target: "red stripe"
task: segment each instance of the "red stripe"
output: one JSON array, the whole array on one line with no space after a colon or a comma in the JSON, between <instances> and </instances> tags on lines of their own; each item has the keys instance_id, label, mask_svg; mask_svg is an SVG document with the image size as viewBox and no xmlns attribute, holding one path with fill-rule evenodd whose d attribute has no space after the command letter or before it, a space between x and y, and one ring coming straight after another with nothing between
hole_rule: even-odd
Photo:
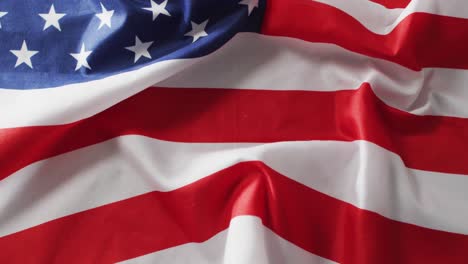
<instances>
[{"instance_id":1,"label":"red stripe","mask_svg":"<svg viewBox=\"0 0 468 264\"><path fill-rule=\"evenodd\" d=\"M371 1L382 5L389 9L398 8L404 8L408 6L411 1L412 0L369 0Z\"/></svg>"},{"instance_id":2,"label":"red stripe","mask_svg":"<svg viewBox=\"0 0 468 264\"><path fill-rule=\"evenodd\" d=\"M468 42L468 20L464 19L424 13L416 13L405 18L389 35L379 35L370 31L354 18L346 13L334 7L311 0L269 0L262 29L263 34L293 37L312 42L334 43L353 51L374 57L386 59L417 70L424 67L468 68L468 54L466 46Z\"/></svg>"},{"instance_id":3,"label":"red stripe","mask_svg":"<svg viewBox=\"0 0 468 264\"><path fill-rule=\"evenodd\" d=\"M0 238L0 263L108 263L120 261L189 242L202 242L226 228L233 217L241 215L253 215L262 218L265 225L284 238L312 253L343 263L369 264L404 263L438 263L465 264L468 257L468 236L433 230L393 221L371 212L359 209L342 201L324 195L277 173L260 162L245 162L219 172L192 184L168 193L154 192L58 219L21 232Z\"/></svg>"},{"instance_id":4,"label":"red stripe","mask_svg":"<svg viewBox=\"0 0 468 264\"><path fill-rule=\"evenodd\" d=\"M137 134L165 140L189 142L269 142L295 140L340 140L344 141L365 140L375 143L400 155L408 167L419 169L451 173L468 174L468 162L465 145L468 140L468 119L434 116L417 116L389 107L377 98L368 84L363 84L359 90L328 92L242 90L230 89L191 89L154 88L148 89L90 118L66 125L0 129L0 180L21 168L34 162L113 138L120 135Z\"/></svg>"}]
</instances>

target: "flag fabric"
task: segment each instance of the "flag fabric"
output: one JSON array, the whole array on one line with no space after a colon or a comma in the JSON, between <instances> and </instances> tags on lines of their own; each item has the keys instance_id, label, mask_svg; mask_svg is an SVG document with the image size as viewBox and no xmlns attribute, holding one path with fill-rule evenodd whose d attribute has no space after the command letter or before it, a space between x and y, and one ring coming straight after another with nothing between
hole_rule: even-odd
<instances>
[{"instance_id":1,"label":"flag fabric","mask_svg":"<svg viewBox=\"0 0 468 264\"><path fill-rule=\"evenodd\" d=\"M4 0L0 2L0 263L311 263L383 264L387 263L468 264L468 2L464 0L140 0Z\"/></svg>"}]
</instances>

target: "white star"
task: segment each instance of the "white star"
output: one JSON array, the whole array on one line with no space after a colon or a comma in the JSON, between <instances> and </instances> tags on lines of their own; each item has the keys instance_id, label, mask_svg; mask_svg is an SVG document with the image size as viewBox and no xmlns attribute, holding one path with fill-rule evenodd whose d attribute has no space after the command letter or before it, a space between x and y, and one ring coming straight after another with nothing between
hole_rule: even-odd
<instances>
[{"instance_id":1,"label":"white star","mask_svg":"<svg viewBox=\"0 0 468 264\"><path fill-rule=\"evenodd\" d=\"M61 31L59 20L67 14L63 13L56 13L53 3L48 14L39 14L46 22L44 26L43 30L45 30L51 26L53 26L60 31Z\"/></svg>"},{"instance_id":2,"label":"white star","mask_svg":"<svg viewBox=\"0 0 468 264\"><path fill-rule=\"evenodd\" d=\"M135 63L143 56L150 59L152 58L149 52L148 51L149 47L153 44L153 41L147 42L141 42L137 35L135 38L135 45L133 46L125 47L125 49L129 50L135 53L134 63Z\"/></svg>"},{"instance_id":3,"label":"white star","mask_svg":"<svg viewBox=\"0 0 468 264\"><path fill-rule=\"evenodd\" d=\"M98 28L99 29L100 29L105 25L111 28L111 19L114 13L114 10L107 10L101 2L100 5L101 3L102 13L96 14L96 15L100 20L100 24Z\"/></svg>"},{"instance_id":4,"label":"white star","mask_svg":"<svg viewBox=\"0 0 468 264\"><path fill-rule=\"evenodd\" d=\"M248 15L250 16L251 13L255 7L259 8L259 0L242 0L242 1L238 3L242 5L247 5L248 9Z\"/></svg>"},{"instance_id":5,"label":"white star","mask_svg":"<svg viewBox=\"0 0 468 264\"><path fill-rule=\"evenodd\" d=\"M184 36L188 36L193 37L193 39L192 43L198 40L199 38L203 37L208 36L207 32L205 31L205 27L206 27L209 20L206 20L200 24L194 23L196 22L191 21L192 30L185 34Z\"/></svg>"},{"instance_id":6,"label":"white star","mask_svg":"<svg viewBox=\"0 0 468 264\"><path fill-rule=\"evenodd\" d=\"M84 67L90 69L91 69L87 61L87 59L93 51L86 51L85 46L84 42L79 53L71 53L69 54L77 60L77 62L75 70L76 71L82 67Z\"/></svg>"},{"instance_id":7,"label":"white star","mask_svg":"<svg viewBox=\"0 0 468 264\"><path fill-rule=\"evenodd\" d=\"M17 58L16 65L15 63L15 68L24 63L30 67L32 70L33 66L31 61L31 57L37 54L38 52L39 51L35 51L29 50L25 41L23 41L22 46L20 50L10 50L10 52L14 54Z\"/></svg>"},{"instance_id":8,"label":"white star","mask_svg":"<svg viewBox=\"0 0 468 264\"><path fill-rule=\"evenodd\" d=\"M141 8L148 11L151 11L153 15L153 21L161 14L168 16L171 16L169 12L166 9L166 7L168 0L166 0L160 4L157 4L154 0L150 0L151 6L152 7L146 8Z\"/></svg>"},{"instance_id":9,"label":"white star","mask_svg":"<svg viewBox=\"0 0 468 264\"><path fill-rule=\"evenodd\" d=\"M192 25L192 30L188 32L183 36L186 36L193 37L192 43L196 41L200 38L208 36L208 33L206 33L205 28L208 23L208 21L209 19L206 20L202 22L203 23L198 24L192 21L190 22Z\"/></svg>"},{"instance_id":10,"label":"white star","mask_svg":"<svg viewBox=\"0 0 468 264\"><path fill-rule=\"evenodd\" d=\"M9 13L7 12L0 12L0 18L6 15L7 14ZM0 24L0 30L2 27L0 22Z\"/></svg>"}]
</instances>

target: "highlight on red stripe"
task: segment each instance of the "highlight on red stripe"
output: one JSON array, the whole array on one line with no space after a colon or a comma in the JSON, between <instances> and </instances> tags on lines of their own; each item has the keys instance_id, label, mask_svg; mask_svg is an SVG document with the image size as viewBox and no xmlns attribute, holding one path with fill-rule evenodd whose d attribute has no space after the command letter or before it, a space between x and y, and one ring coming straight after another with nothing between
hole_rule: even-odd
<instances>
[{"instance_id":1,"label":"highlight on red stripe","mask_svg":"<svg viewBox=\"0 0 468 264\"><path fill-rule=\"evenodd\" d=\"M217 89L150 88L92 117L64 125L0 129L0 180L34 162L104 141L122 135L136 134L169 141L188 142L272 142L294 140L340 140L344 141L367 140L400 155L406 166L417 169L460 174L468 174L468 165L465 146L468 139L468 119L438 116L418 116L390 107L377 98L369 84L365 83L357 90L347 90L332 92L249 90Z\"/></svg>"},{"instance_id":2,"label":"highlight on red stripe","mask_svg":"<svg viewBox=\"0 0 468 264\"><path fill-rule=\"evenodd\" d=\"M272 0L268 2L262 28L262 34L291 37L313 42L333 43L355 52L370 56L384 59L395 62L412 69L419 70L426 67L439 67L468 69L468 54L465 43L468 43L468 20L425 13L415 13L408 16L390 33L386 35L381 35L374 33L369 30L353 17L337 8L319 2L308 0Z\"/></svg>"},{"instance_id":3,"label":"highlight on red stripe","mask_svg":"<svg viewBox=\"0 0 468 264\"><path fill-rule=\"evenodd\" d=\"M0 263L113 263L190 242L202 242L227 228L231 219L241 215L258 216L263 220L263 224L285 239L310 252L339 263L373 264L416 263L440 263L465 264L468 257L468 236L428 229L387 219L377 214L357 208L345 202L329 197L281 175L260 162L253 161L240 163L182 188L169 192L154 192L61 218L17 233L0 238Z\"/></svg>"},{"instance_id":4,"label":"highlight on red stripe","mask_svg":"<svg viewBox=\"0 0 468 264\"><path fill-rule=\"evenodd\" d=\"M411 1L412 0L368 0L379 4L380 4L390 9L399 8L404 8L408 6Z\"/></svg>"}]
</instances>

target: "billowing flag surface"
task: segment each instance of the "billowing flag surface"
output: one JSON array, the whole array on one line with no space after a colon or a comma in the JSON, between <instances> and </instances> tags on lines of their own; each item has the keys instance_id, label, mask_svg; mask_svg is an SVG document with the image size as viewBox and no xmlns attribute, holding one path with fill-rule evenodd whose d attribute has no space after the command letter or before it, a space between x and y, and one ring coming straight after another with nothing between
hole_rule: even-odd
<instances>
[{"instance_id":1,"label":"billowing flag surface","mask_svg":"<svg viewBox=\"0 0 468 264\"><path fill-rule=\"evenodd\" d=\"M0 0L0 263L85 263L264 264L268 263L347 264L468 264L468 0L43 0Z\"/></svg>"}]
</instances>

